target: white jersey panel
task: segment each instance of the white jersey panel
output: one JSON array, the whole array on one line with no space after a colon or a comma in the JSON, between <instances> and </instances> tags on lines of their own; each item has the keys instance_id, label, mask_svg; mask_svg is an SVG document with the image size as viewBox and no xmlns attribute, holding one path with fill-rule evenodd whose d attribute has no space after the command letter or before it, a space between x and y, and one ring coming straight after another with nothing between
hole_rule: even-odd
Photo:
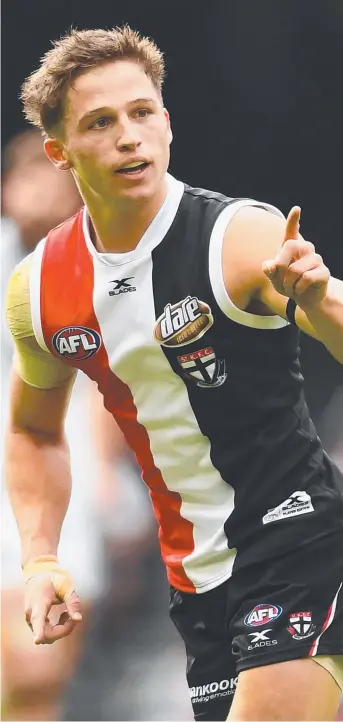
<instances>
[{"instance_id":1,"label":"white jersey panel","mask_svg":"<svg viewBox=\"0 0 343 722\"><path fill-rule=\"evenodd\" d=\"M228 542L223 528L234 507L234 492L232 487L224 481L210 459L210 441L201 433L194 413L190 404L186 387L178 375L173 372L161 348L153 338L155 314L152 280L152 259L150 255L125 265L125 277L130 276L130 284L135 290L113 296L109 296L109 289L124 277L122 270L94 261L94 306L112 372L130 388L137 411L138 422L144 426L148 434L155 465L160 470L167 488L179 494L182 500L180 515L193 524L194 550L184 558L183 565L187 575L198 591L207 591L230 576L236 551L228 549Z\"/></svg>"}]
</instances>

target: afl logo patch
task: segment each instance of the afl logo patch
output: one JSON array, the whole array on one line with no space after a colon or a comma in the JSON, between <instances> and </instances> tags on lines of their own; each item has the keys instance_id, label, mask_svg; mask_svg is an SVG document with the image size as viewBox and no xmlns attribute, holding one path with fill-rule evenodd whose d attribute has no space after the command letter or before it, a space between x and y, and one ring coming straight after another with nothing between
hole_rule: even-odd
<instances>
[{"instance_id":1,"label":"afl logo patch","mask_svg":"<svg viewBox=\"0 0 343 722\"><path fill-rule=\"evenodd\" d=\"M274 604L263 603L257 605L246 615L244 619L244 623L246 626L253 627L264 625L279 617L282 613L282 607Z\"/></svg>"},{"instance_id":2,"label":"afl logo patch","mask_svg":"<svg viewBox=\"0 0 343 722\"><path fill-rule=\"evenodd\" d=\"M82 361L97 353L101 345L101 337L95 330L80 326L66 327L58 331L53 337L52 342L55 351L66 360L77 361Z\"/></svg>"},{"instance_id":3,"label":"afl logo patch","mask_svg":"<svg viewBox=\"0 0 343 722\"><path fill-rule=\"evenodd\" d=\"M167 304L162 315L157 320L154 331L155 340L161 345L172 347L187 345L202 337L213 324L213 318L210 307L206 303L201 301L196 297L187 296L187 298L173 305Z\"/></svg>"}]
</instances>

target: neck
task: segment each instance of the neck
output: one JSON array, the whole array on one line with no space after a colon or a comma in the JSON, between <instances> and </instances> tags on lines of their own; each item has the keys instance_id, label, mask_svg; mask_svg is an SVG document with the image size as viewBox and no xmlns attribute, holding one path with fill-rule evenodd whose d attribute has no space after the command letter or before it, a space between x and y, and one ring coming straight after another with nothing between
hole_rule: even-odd
<instances>
[{"instance_id":1,"label":"neck","mask_svg":"<svg viewBox=\"0 0 343 722\"><path fill-rule=\"evenodd\" d=\"M106 203L93 196L89 197L87 193L82 193L86 205L90 216L90 233L93 244L98 252L105 252L124 253L135 249L162 206L168 191L166 178L164 179L157 193L151 197L138 202L133 201L123 204L116 204L116 202Z\"/></svg>"}]
</instances>

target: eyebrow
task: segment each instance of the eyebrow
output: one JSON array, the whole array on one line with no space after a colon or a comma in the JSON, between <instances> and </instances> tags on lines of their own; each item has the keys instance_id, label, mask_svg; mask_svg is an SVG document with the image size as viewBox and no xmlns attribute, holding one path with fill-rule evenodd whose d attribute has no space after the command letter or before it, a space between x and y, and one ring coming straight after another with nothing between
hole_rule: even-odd
<instances>
[{"instance_id":1,"label":"eyebrow","mask_svg":"<svg viewBox=\"0 0 343 722\"><path fill-rule=\"evenodd\" d=\"M89 111L82 116L78 122L78 127L86 121L92 118L93 116L103 112L114 112L109 106L103 106L96 108ZM147 98L138 98L128 102L127 105L130 107L140 103L148 103L152 104L156 103L156 99L145 97Z\"/></svg>"}]
</instances>

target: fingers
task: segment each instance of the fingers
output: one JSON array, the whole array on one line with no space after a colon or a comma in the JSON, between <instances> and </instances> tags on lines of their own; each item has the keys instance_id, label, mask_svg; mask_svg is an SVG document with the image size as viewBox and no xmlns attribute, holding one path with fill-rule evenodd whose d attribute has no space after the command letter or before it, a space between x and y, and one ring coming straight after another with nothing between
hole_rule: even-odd
<instances>
[{"instance_id":1,"label":"fingers","mask_svg":"<svg viewBox=\"0 0 343 722\"><path fill-rule=\"evenodd\" d=\"M326 286L329 280L330 276L330 270L325 266L323 265L313 269L308 270L303 273L298 281L295 286L295 294L299 297L304 293L310 288L314 289L318 289Z\"/></svg>"},{"instance_id":2,"label":"fingers","mask_svg":"<svg viewBox=\"0 0 343 722\"><path fill-rule=\"evenodd\" d=\"M40 580L36 578L32 578L27 582L26 589L26 610L25 614L28 625L32 631L36 645L45 644L50 644L57 640L67 636L71 633L75 625L82 621L81 604L79 597L73 589L65 603L67 611L62 614L57 624L53 625L48 617L52 607L59 604L64 606L64 602L56 596L55 590L50 579Z\"/></svg>"},{"instance_id":3,"label":"fingers","mask_svg":"<svg viewBox=\"0 0 343 722\"><path fill-rule=\"evenodd\" d=\"M292 239L298 240L299 236L300 221L301 209L299 206L294 206L289 213L286 221L286 225L284 238L282 246L289 240Z\"/></svg>"},{"instance_id":4,"label":"fingers","mask_svg":"<svg viewBox=\"0 0 343 722\"><path fill-rule=\"evenodd\" d=\"M40 644L44 636L44 630L47 618L55 599L55 594L54 589L49 578L37 580L33 578L26 583L25 592L25 613L26 621L32 630L34 637L35 644Z\"/></svg>"},{"instance_id":5,"label":"fingers","mask_svg":"<svg viewBox=\"0 0 343 722\"><path fill-rule=\"evenodd\" d=\"M276 268L276 272L272 278L267 274L272 281L274 287L280 294L297 299L306 291L311 287L315 289L326 285L330 277L330 271L324 264L321 255L314 253L306 254L286 267L279 263Z\"/></svg>"},{"instance_id":6,"label":"fingers","mask_svg":"<svg viewBox=\"0 0 343 722\"><path fill-rule=\"evenodd\" d=\"M44 638L44 633L46 622L47 617L49 612L51 608L51 600L47 597L42 597L41 599L35 602L32 606L32 610L28 610L26 613L26 620L28 624L32 630L34 637L35 644L41 644Z\"/></svg>"},{"instance_id":7,"label":"fingers","mask_svg":"<svg viewBox=\"0 0 343 722\"><path fill-rule=\"evenodd\" d=\"M275 258L264 262L262 266L263 272L271 282L274 288L279 294L291 298L303 308L318 303L324 298L330 276L328 268L324 265L322 257L316 253L314 245L299 237L300 207L294 206L287 217L284 240Z\"/></svg>"},{"instance_id":8,"label":"fingers","mask_svg":"<svg viewBox=\"0 0 343 722\"><path fill-rule=\"evenodd\" d=\"M282 245L282 246L278 254L274 259L266 261L262 264L262 269L266 276L271 280L275 280L276 276L281 283L291 263L303 257L314 253L315 249L312 243L305 241L300 241L295 239L291 239Z\"/></svg>"},{"instance_id":9,"label":"fingers","mask_svg":"<svg viewBox=\"0 0 343 722\"><path fill-rule=\"evenodd\" d=\"M57 641L61 639L70 635L77 623L77 621L73 621L69 616L68 612L63 612L58 621L56 625L52 625L50 621L46 620L43 637L41 644L52 644Z\"/></svg>"},{"instance_id":10,"label":"fingers","mask_svg":"<svg viewBox=\"0 0 343 722\"><path fill-rule=\"evenodd\" d=\"M48 616L50 610L52 605L47 599L45 603L42 601L26 612L26 620L34 636L34 641L36 645L45 644L51 644L59 639L68 636L74 628L82 619L81 613L75 609L71 616L68 610L62 613L57 624L53 625ZM80 607L80 602L78 599L78 604ZM75 599L73 604L76 604Z\"/></svg>"},{"instance_id":11,"label":"fingers","mask_svg":"<svg viewBox=\"0 0 343 722\"><path fill-rule=\"evenodd\" d=\"M299 284L303 275L323 265L322 257L318 254L314 253L312 254L303 256L302 258L290 264L290 266L283 271L282 282L283 288L286 295L291 296L295 293L299 293Z\"/></svg>"},{"instance_id":12,"label":"fingers","mask_svg":"<svg viewBox=\"0 0 343 722\"><path fill-rule=\"evenodd\" d=\"M76 624L82 620L81 605L80 600L75 590L73 581L68 572L59 565L56 557L38 557L27 563L24 568L24 575L26 579L25 593L26 605L26 620L33 632L36 644L52 643L57 640L70 634ZM52 625L48 615L52 606L58 605L66 603L67 611L61 615L58 624Z\"/></svg>"},{"instance_id":13,"label":"fingers","mask_svg":"<svg viewBox=\"0 0 343 722\"><path fill-rule=\"evenodd\" d=\"M311 246L312 252L314 248L312 244L308 244L303 240L299 245L299 234L301 210L299 206L294 206L289 213L286 222L285 232L280 251L277 256L273 259L265 261L262 265L262 270L271 281L282 271L282 266L284 271L296 257L297 258L309 252L309 248L305 248Z\"/></svg>"},{"instance_id":14,"label":"fingers","mask_svg":"<svg viewBox=\"0 0 343 722\"><path fill-rule=\"evenodd\" d=\"M81 602L79 597L74 590L66 601L67 612L68 612L70 619L74 621L74 622L78 622L82 621L82 615Z\"/></svg>"}]
</instances>

